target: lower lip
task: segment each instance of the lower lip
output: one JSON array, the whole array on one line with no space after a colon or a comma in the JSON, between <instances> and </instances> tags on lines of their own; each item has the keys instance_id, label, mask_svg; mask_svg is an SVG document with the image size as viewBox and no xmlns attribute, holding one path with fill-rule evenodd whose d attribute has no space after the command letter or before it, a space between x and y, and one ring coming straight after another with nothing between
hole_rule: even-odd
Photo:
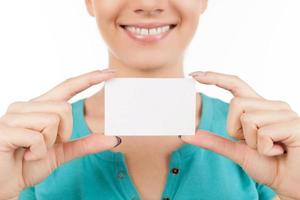
<instances>
[{"instance_id":1,"label":"lower lip","mask_svg":"<svg viewBox=\"0 0 300 200\"><path fill-rule=\"evenodd\" d=\"M129 37L137 41L145 43L152 43L157 42L161 40L167 36L175 27L174 27L170 29L166 32L163 32L159 34L155 35L139 35L129 31L124 28L121 27L127 34Z\"/></svg>"}]
</instances>

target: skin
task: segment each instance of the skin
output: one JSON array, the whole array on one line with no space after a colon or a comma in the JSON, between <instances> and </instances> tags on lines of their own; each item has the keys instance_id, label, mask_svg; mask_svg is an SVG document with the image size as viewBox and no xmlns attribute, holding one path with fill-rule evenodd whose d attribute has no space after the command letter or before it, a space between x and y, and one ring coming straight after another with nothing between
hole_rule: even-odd
<instances>
[{"instance_id":1,"label":"skin","mask_svg":"<svg viewBox=\"0 0 300 200\"><path fill-rule=\"evenodd\" d=\"M0 119L0 200L17 199L18 194L24 189L34 185L46 178L51 172L62 164L78 157L112 148L118 143L116 137L107 137L102 134L94 133L82 139L74 141L68 141L72 131L72 109L68 100L78 93L88 88L93 85L98 84L112 77L112 73L108 71L94 71L65 81L43 95L26 102L14 102L8 107L7 111Z\"/></svg>"},{"instance_id":2,"label":"skin","mask_svg":"<svg viewBox=\"0 0 300 200\"><path fill-rule=\"evenodd\" d=\"M183 66L183 61L184 51L193 37L198 25L200 14L204 12L207 5L207 0L193 0L183 1L179 0L161 1L157 0L153 1L138 1L120 0L116 1L106 0L87 0L86 3L89 14L94 17L98 26L100 34L108 46L109 58L109 67L117 70L115 77L184 77ZM176 137L167 137L133 137L122 137L122 144L113 150L119 151L125 154L127 164L129 173L136 188L142 199L159 199L163 191L167 177L169 156L173 151L181 146L184 143ZM120 24L128 24L132 23L153 21L153 19L160 21L175 22L178 26L163 40L153 44L140 44L128 38L123 29L118 26ZM86 100L86 120L91 130L96 130L103 133L104 111L104 89ZM200 120L201 100L197 94L196 119L196 125ZM147 14L152 11L152 16Z\"/></svg>"},{"instance_id":3,"label":"skin","mask_svg":"<svg viewBox=\"0 0 300 200\"><path fill-rule=\"evenodd\" d=\"M213 84L232 92L235 98L230 104L230 109L227 128L229 133L243 141L235 143L216 136L206 131L197 131L197 137L150 137L146 139L142 137L122 137L122 143L116 147L118 138L103 136L104 108L104 89L87 98L85 105L85 118L92 132L88 137L72 142L68 141L71 133L72 121L71 105L67 101L78 93L93 85L97 84L114 77L184 77L183 68L183 62L184 52L196 31L201 14L206 10L207 0L170 0L166 1L154 0L119 0L115 1L107 0L86 0L87 9L90 15L95 17L100 32L108 47L109 59L109 68L116 70L95 71L68 79L44 94L27 102L16 102L11 104L0 120L0 199L16 199L20 191L25 188L36 184L48 176L52 171L63 163L78 157L108 149L115 151L120 151L125 154L129 172L142 199L159 199L166 179L168 158L169 154L185 142L191 143L214 151L232 159L243 167L253 178L270 186L284 199L300 199L300 195L295 188L300 188L299 159L300 127L299 116L284 102L265 100L239 78L235 76L211 72L201 77L199 72L193 74L194 79L205 84ZM140 44L128 38L117 23L128 23L150 19L170 20L179 24L166 39L154 44ZM197 95L196 118L197 124L201 119L201 100ZM282 143L281 147L271 142L270 138ZM239 128L243 129L240 134L236 133ZM284 155L282 146L287 151ZM253 168L253 164L261 166Z\"/></svg>"},{"instance_id":4,"label":"skin","mask_svg":"<svg viewBox=\"0 0 300 200\"><path fill-rule=\"evenodd\" d=\"M197 130L196 136L186 136L180 137L183 141L214 151L231 159L237 163L253 178L257 181L273 188L279 195L281 199L300 199L300 172L299 168L300 164L300 118L298 114L292 110L288 103L281 101L267 100L255 92L251 87L238 77L214 72L195 72L191 74L195 79L201 83L211 85L215 85L231 92L234 97L230 103L227 122L227 130L230 135L240 141L238 143L218 136L208 131L202 130Z\"/></svg>"}]
</instances>

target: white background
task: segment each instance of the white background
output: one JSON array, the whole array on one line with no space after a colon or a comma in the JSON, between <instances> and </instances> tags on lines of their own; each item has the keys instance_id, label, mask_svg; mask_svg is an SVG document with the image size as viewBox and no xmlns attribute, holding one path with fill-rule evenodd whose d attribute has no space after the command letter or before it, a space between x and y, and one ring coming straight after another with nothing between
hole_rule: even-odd
<instances>
[{"instance_id":1,"label":"white background","mask_svg":"<svg viewBox=\"0 0 300 200\"><path fill-rule=\"evenodd\" d=\"M238 75L253 87L261 95L270 100L282 100L288 102L300 115L300 96L299 92L300 80L299 76L300 58L300 0L209 0L209 5L207 11L201 18L198 31L187 52L185 66L186 73L198 70L207 70ZM37 0L0 0L0 114L4 112L9 104L18 100L28 100L43 93L68 77L78 75L92 70L107 68L107 54L105 45L99 35L94 19L87 14L83 0L53 0L49 1ZM214 86L199 84L198 89L207 94L224 100L228 102L232 97L230 93ZM92 88L75 97L72 102L80 98L88 96L97 91L101 85Z\"/></svg>"}]
</instances>

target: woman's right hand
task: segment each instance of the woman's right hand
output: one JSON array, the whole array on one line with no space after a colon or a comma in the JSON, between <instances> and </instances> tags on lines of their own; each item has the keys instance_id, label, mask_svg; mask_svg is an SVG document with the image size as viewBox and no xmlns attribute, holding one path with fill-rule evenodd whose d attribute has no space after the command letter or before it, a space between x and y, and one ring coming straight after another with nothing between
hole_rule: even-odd
<instances>
[{"instance_id":1,"label":"woman's right hand","mask_svg":"<svg viewBox=\"0 0 300 200\"><path fill-rule=\"evenodd\" d=\"M120 141L115 137L110 137L95 133L83 138L72 141L68 141L72 132L72 105L67 101L80 92L94 85L114 77L114 71L108 69L100 71L98 70L68 79L44 94L27 102L17 102L13 103L9 106L5 115L0 118L0 200L13 199L17 199L20 192L24 189L40 182L48 176L55 169L62 164L75 158L115 147Z\"/></svg>"}]
</instances>

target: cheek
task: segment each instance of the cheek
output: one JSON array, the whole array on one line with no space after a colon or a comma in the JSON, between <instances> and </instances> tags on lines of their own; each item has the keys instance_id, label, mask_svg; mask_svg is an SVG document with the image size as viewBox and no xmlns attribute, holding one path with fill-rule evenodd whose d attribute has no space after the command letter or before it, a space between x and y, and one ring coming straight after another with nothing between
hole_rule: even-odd
<instances>
[{"instance_id":1,"label":"cheek","mask_svg":"<svg viewBox=\"0 0 300 200\"><path fill-rule=\"evenodd\" d=\"M173 2L173 6L176 11L177 11L179 16L181 16L181 29L182 34L184 34L186 39L191 39L195 32L198 26L199 18L204 5L204 0L184 0L186 1L178 0L174 0Z\"/></svg>"},{"instance_id":2,"label":"cheek","mask_svg":"<svg viewBox=\"0 0 300 200\"><path fill-rule=\"evenodd\" d=\"M105 34L105 32L109 32L112 28L114 28L116 24L115 23L118 16L118 14L122 9L124 2L123 0L113 0L115 1L109 0L96 0L94 1L95 11L95 15L97 23L99 27L100 31L104 36Z\"/></svg>"},{"instance_id":3,"label":"cheek","mask_svg":"<svg viewBox=\"0 0 300 200\"><path fill-rule=\"evenodd\" d=\"M122 8L122 3L120 3L125 1L121 0L95 0L95 17L99 32L101 36L105 42L108 48L108 49L112 50L115 49L115 43L119 43L119 41L115 38L119 38L118 37L116 29L118 28L116 25L116 20L118 16L118 14Z\"/></svg>"},{"instance_id":4,"label":"cheek","mask_svg":"<svg viewBox=\"0 0 300 200\"><path fill-rule=\"evenodd\" d=\"M196 25L198 24L198 20L204 5L204 0L183 0L185 1L179 0L175 0L173 4L178 13L182 18L182 22L186 22L187 23Z\"/></svg>"}]
</instances>

